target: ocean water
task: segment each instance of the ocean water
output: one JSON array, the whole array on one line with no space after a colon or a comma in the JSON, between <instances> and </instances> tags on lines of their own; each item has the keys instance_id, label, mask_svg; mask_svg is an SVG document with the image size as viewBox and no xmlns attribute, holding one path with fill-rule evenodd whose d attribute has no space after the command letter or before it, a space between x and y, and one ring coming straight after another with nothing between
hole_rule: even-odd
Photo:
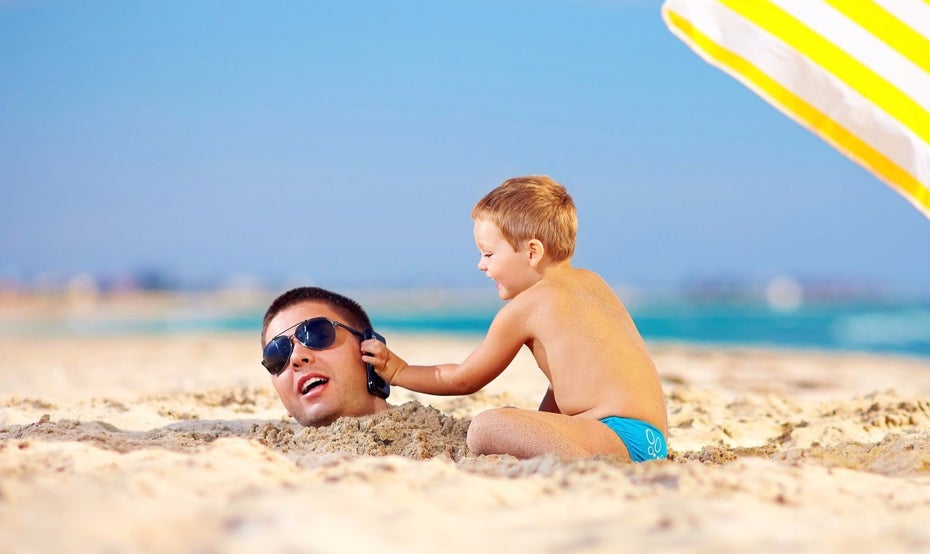
<instances>
[{"instance_id":1,"label":"ocean water","mask_svg":"<svg viewBox=\"0 0 930 554\"><path fill-rule=\"evenodd\" d=\"M765 303L700 303L674 301L629 306L630 312L640 332L647 341L655 342L666 341L726 345L738 345L842 351L882 352L930 357L930 304L838 302L805 305L789 310L779 310ZM400 314L372 313L373 322L386 330L467 333L479 334L486 331L494 314L494 310L481 310L448 312L438 311Z\"/></svg>"},{"instance_id":2,"label":"ocean water","mask_svg":"<svg viewBox=\"0 0 930 554\"><path fill-rule=\"evenodd\" d=\"M649 342L675 341L712 345L772 347L836 351L893 353L930 358L930 302L827 302L803 304L792 309L778 309L764 302L698 302L679 300L627 304L641 334ZM66 319L31 323L0 321L0 334L27 334L60 333L86 335L203 332L260 332L262 311L249 311L220 315L204 315L189 310L179 313L144 319L121 318L117 319L97 318ZM363 301L377 330L388 337L395 332L416 332L468 334L478 337L486 331L500 303L494 302L458 303L452 307L446 302L429 303L380 302Z\"/></svg>"},{"instance_id":3,"label":"ocean water","mask_svg":"<svg viewBox=\"0 0 930 554\"><path fill-rule=\"evenodd\" d=\"M643 307L633 316L644 337L653 340L667 340L738 345L751 345L846 351L884 352L930 357L930 304L864 303L847 302L804 305L790 311L781 311L763 303L743 305L728 304L708 305L676 305Z\"/></svg>"}]
</instances>

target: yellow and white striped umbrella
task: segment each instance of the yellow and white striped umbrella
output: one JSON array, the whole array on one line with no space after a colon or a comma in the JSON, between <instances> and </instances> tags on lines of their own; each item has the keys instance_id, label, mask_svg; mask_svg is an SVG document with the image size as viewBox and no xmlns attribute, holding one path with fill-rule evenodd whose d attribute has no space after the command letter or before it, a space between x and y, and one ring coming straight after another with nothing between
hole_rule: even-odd
<instances>
[{"instance_id":1,"label":"yellow and white striped umbrella","mask_svg":"<svg viewBox=\"0 0 930 554\"><path fill-rule=\"evenodd\" d=\"M901 194L930 219L930 0L666 0L661 8L664 21L671 31L706 61L728 73L790 117L838 149Z\"/></svg>"}]
</instances>

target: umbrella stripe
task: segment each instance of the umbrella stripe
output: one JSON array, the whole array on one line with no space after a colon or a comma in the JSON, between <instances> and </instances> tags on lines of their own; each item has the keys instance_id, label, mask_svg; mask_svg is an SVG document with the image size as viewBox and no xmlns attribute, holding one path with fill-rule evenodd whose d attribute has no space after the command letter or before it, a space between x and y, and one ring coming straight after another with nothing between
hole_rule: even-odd
<instances>
[{"instance_id":1,"label":"umbrella stripe","mask_svg":"<svg viewBox=\"0 0 930 554\"><path fill-rule=\"evenodd\" d=\"M895 85L877 74L874 70L832 43L803 22L773 3L765 1L720 0L724 5L778 37L827 71L835 75L907 126L925 142L930 145L930 112L922 108L914 99L903 92Z\"/></svg>"},{"instance_id":2,"label":"umbrella stripe","mask_svg":"<svg viewBox=\"0 0 930 554\"><path fill-rule=\"evenodd\" d=\"M817 21L817 31L821 36L895 86L917 103L926 113L930 107L930 40L911 40L908 35L917 35L914 31L889 14L884 20L876 13L860 9L870 3L863 0L853 2L832 0L817 2L790 0L773 0L800 21ZM865 22L866 26L848 17L846 11L851 11L861 16L863 12L874 19ZM923 55L918 57L914 48L925 48ZM826 4L839 4L843 9L839 11Z\"/></svg>"},{"instance_id":3,"label":"umbrella stripe","mask_svg":"<svg viewBox=\"0 0 930 554\"><path fill-rule=\"evenodd\" d=\"M930 120L925 109L880 75L845 53L836 57L837 47L803 24L794 16L769 3L754 1L752 8L731 0L667 0L663 6L663 16L670 30L709 63L722 69L895 189L926 216L930 218L930 144L920 133L930 137ZM912 104L910 111L882 110L874 103L874 86L882 91L880 98L906 99ZM899 48L883 48L881 55L907 63L909 68L902 74L918 75L918 80L926 77L919 66L912 64L899 54ZM847 80L849 67L871 72L864 84L873 86L872 97L860 88L864 83L859 75ZM832 56L819 55L821 63L810 63L810 45L822 46L826 43ZM837 62L847 65L846 73L824 72L822 62ZM746 18L744 12L764 3L768 5L761 11L766 17ZM773 19L786 24L776 33L770 32ZM792 33L807 34L804 41L784 35L786 29ZM768 17L768 11L774 9L781 13L773 18ZM894 78L901 78L902 73L886 72ZM832 10L834 17L843 17L838 11ZM740 4L741 10L734 10L732 4Z\"/></svg>"},{"instance_id":4,"label":"umbrella stripe","mask_svg":"<svg viewBox=\"0 0 930 554\"><path fill-rule=\"evenodd\" d=\"M891 13L877 3L861 0L852 2L848 0L824 0L829 4L863 29L867 30L872 33L882 42L894 49L902 56L906 58L912 63L922 69L925 74L930 74L930 39L922 35L897 16ZM923 15L930 18L930 12Z\"/></svg>"},{"instance_id":5,"label":"umbrella stripe","mask_svg":"<svg viewBox=\"0 0 930 554\"><path fill-rule=\"evenodd\" d=\"M930 38L930 0L874 0L876 4L880 5L883 9L892 14L899 20L906 22L919 34L924 37Z\"/></svg>"},{"instance_id":6,"label":"umbrella stripe","mask_svg":"<svg viewBox=\"0 0 930 554\"><path fill-rule=\"evenodd\" d=\"M762 73L808 104L817 112L803 111L807 115L795 117L801 124L816 132L840 126L857 136L898 166L912 168L914 173L930 181L930 149L913 147L920 141L917 137L893 117L878 109L859 93L831 74L823 72L818 65L807 63L803 55L773 36L720 5L714 13L716 23L728 31L719 35L716 40L720 47L740 54L743 59L754 67L754 71ZM778 102L785 104L786 111L801 113L803 109L790 109L796 103L783 94L776 95L770 91L769 95L787 99ZM699 22L706 26L706 19Z\"/></svg>"}]
</instances>

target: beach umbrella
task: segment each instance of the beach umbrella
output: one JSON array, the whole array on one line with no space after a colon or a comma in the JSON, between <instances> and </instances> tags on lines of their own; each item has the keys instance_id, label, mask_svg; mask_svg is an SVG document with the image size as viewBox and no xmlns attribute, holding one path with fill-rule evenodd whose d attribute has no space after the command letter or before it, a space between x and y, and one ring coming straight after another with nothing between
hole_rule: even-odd
<instances>
[{"instance_id":1,"label":"beach umbrella","mask_svg":"<svg viewBox=\"0 0 930 554\"><path fill-rule=\"evenodd\" d=\"M668 29L707 62L729 74L771 104L875 175L930 219L930 0L665 0L661 12Z\"/></svg>"}]
</instances>

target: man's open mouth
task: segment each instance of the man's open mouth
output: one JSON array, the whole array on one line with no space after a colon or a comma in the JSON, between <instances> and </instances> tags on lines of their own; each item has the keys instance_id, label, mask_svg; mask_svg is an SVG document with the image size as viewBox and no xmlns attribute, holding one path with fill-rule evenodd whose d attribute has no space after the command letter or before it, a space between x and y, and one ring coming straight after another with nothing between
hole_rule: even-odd
<instances>
[{"instance_id":1,"label":"man's open mouth","mask_svg":"<svg viewBox=\"0 0 930 554\"><path fill-rule=\"evenodd\" d=\"M301 395L305 395L315 388L321 385L328 383L328 379L320 377L314 377L307 380L303 385L301 389Z\"/></svg>"}]
</instances>

